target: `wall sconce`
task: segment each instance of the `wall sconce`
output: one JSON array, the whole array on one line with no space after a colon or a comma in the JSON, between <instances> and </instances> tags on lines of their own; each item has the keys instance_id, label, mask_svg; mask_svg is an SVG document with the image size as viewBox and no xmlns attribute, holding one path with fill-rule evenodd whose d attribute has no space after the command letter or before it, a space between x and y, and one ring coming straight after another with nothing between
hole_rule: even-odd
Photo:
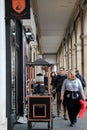
<instances>
[{"instance_id":1,"label":"wall sconce","mask_svg":"<svg viewBox=\"0 0 87 130\"><path fill-rule=\"evenodd\" d=\"M26 36L28 36L32 35L32 33L30 29L28 28L27 32L26 30L25 32Z\"/></svg>"},{"instance_id":2,"label":"wall sconce","mask_svg":"<svg viewBox=\"0 0 87 130\"><path fill-rule=\"evenodd\" d=\"M30 41L34 41L35 37L34 39L34 34L32 32L32 35L28 36L28 37Z\"/></svg>"},{"instance_id":3,"label":"wall sconce","mask_svg":"<svg viewBox=\"0 0 87 130\"><path fill-rule=\"evenodd\" d=\"M28 28L27 32L25 29L25 34L28 39L30 40L28 41L34 41L35 37L34 39L34 34L33 34L31 29Z\"/></svg>"},{"instance_id":4,"label":"wall sconce","mask_svg":"<svg viewBox=\"0 0 87 130\"><path fill-rule=\"evenodd\" d=\"M16 34L16 32L14 31L12 31L12 35L15 36Z\"/></svg>"}]
</instances>

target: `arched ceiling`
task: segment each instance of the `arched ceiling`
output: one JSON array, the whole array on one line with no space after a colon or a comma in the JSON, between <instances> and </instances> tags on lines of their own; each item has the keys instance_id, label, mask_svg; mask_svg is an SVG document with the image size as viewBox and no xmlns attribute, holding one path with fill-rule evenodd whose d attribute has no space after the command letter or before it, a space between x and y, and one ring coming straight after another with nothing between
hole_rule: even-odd
<instances>
[{"instance_id":1,"label":"arched ceiling","mask_svg":"<svg viewBox=\"0 0 87 130\"><path fill-rule=\"evenodd\" d=\"M35 15L38 22L37 23L39 27L40 37L40 43L42 54L50 54L57 53L59 47L64 36L66 29L69 24L71 19L74 14L76 7L79 1L80 0L33 0L33 4L36 9ZM37 5L34 5L35 4Z\"/></svg>"},{"instance_id":2,"label":"arched ceiling","mask_svg":"<svg viewBox=\"0 0 87 130\"><path fill-rule=\"evenodd\" d=\"M58 51L60 45L66 33L66 31L68 27L72 21L75 15L76 10L78 5L80 4L82 0L31 0L31 7L33 8L33 12L32 12L34 15L36 26L37 29L34 31L38 30L37 31L39 42L39 46L40 52L44 55L56 55ZM29 28L29 20L23 20L23 24L28 28ZM32 21L31 22L32 24Z\"/></svg>"}]
</instances>

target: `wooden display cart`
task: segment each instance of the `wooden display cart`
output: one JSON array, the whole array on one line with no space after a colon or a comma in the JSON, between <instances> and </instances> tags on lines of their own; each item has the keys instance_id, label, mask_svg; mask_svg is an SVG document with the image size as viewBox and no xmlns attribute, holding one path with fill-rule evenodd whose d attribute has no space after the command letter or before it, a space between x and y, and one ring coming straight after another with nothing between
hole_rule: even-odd
<instances>
[{"instance_id":1,"label":"wooden display cart","mask_svg":"<svg viewBox=\"0 0 87 130\"><path fill-rule=\"evenodd\" d=\"M31 129L32 129L32 122L48 122L48 129L53 129L53 125L52 110L53 110L52 107L53 106L52 102L52 98L50 86L50 72L51 64L50 64L42 59L40 59L42 58L38 59L35 61L29 64L27 64L27 66L29 70L29 93L27 97L28 103L28 128ZM48 84L46 92L43 93L43 94L39 92L40 93L33 93L32 82L33 82L34 74L34 66L46 66L48 69Z\"/></svg>"}]
</instances>

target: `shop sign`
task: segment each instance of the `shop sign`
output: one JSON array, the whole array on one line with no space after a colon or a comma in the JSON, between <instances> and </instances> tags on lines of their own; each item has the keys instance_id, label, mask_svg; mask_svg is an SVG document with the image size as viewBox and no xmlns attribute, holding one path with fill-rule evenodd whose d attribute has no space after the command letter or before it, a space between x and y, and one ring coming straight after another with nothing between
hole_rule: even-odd
<instances>
[{"instance_id":1,"label":"shop sign","mask_svg":"<svg viewBox=\"0 0 87 130\"><path fill-rule=\"evenodd\" d=\"M5 10L6 18L9 19L30 19L30 0L5 0Z\"/></svg>"}]
</instances>

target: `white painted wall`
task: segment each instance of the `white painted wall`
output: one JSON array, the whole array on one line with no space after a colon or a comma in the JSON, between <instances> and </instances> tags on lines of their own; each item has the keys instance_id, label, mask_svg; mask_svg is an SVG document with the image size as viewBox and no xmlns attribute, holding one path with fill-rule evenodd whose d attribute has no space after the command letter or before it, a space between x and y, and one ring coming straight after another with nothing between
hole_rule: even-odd
<instances>
[{"instance_id":1,"label":"white painted wall","mask_svg":"<svg viewBox=\"0 0 87 130\"><path fill-rule=\"evenodd\" d=\"M7 126L6 115L6 48L5 33L5 4L4 0L0 0L0 130L7 130Z\"/></svg>"}]
</instances>

